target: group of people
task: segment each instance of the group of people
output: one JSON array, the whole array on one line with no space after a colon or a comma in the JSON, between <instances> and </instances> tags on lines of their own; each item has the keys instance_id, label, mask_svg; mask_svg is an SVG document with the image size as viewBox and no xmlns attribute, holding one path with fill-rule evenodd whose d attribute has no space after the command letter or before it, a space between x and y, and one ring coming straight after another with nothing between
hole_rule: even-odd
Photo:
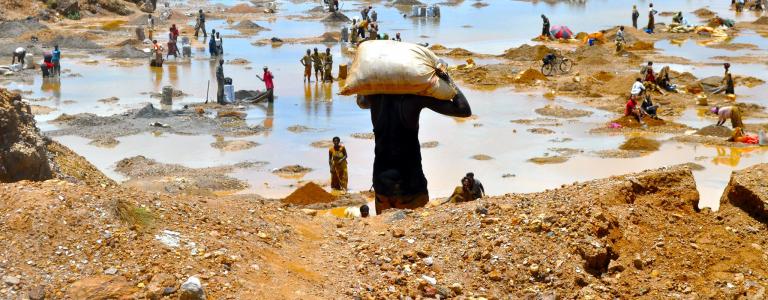
<instances>
[{"instance_id":1,"label":"group of people","mask_svg":"<svg viewBox=\"0 0 768 300\"><path fill-rule=\"evenodd\" d=\"M43 59L39 66L43 78L54 77L60 77L61 73L61 52L59 45L55 45L53 50L50 52L45 52L43 55ZM27 49L23 47L17 47L12 54L12 61L11 65L19 64L19 69L23 69L26 64Z\"/></svg>"},{"instance_id":2,"label":"group of people","mask_svg":"<svg viewBox=\"0 0 768 300\"><path fill-rule=\"evenodd\" d=\"M625 116L632 116L641 124L643 124L642 119L646 115L652 118L658 119L657 113L660 106L652 101L651 92L655 91L663 95L665 92L676 92L676 85L672 84L668 66L663 67L658 73L654 73L653 62L649 61L640 71L640 77L637 77L630 90L630 97L625 107ZM643 102L639 102L641 98Z\"/></svg>"},{"instance_id":3,"label":"group of people","mask_svg":"<svg viewBox=\"0 0 768 300\"><path fill-rule=\"evenodd\" d=\"M332 82L333 80L332 72L333 66L333 57L330 48L326 48L325 53L319 53L317 48L314 48L314 52L307 48L306 54L300 61L304 68L304 80L307 84L311 82L312 71L314 70L314 73L316 82Z\"/></svg>"},{"instance_id":4,"label":"group of people","mask_svg":"<svg viewBox=\"0 0 768 300\"><path fill-rule=\"evenodd\" d=\"M349 40L351 44L355 45L368 40L387 40L402 41L399 31L393 38L387 33L379 33L378 16L372 6L367 6L361 10L361 17L359 21L357 18L352 19L351 32L349 36ZM346 32L341 35L346 35Z\"/></svg>"},{"instance_id":5,"label":"group of people","mask_svg":"<svg viewBox=\"0 0 768 300\"><path fill-rule=\"evenodd\" d=\"M650 34L654 33L655 27L655 17L658 13L658 11L654 9L653 3L649 4L648 18L648 22L646 28L646 32ZM638 21L640 14L638 10L636 5L633 5L632 14L631 13L633 27L636 29L638 28Z\"/></svg>"},{"instance_id":6,"label":"group of people","mask_svg":"<svg viewBox=\"0 0 768 300\"><path fill-rule=\"evenodd\" d=\"M764 3L762 3L766 0L752 0L749 6L748 6L750 10L753 10L760 11L764 10ZM735 9L738 12L742 12L745 6L746 8L747 5L747 1L743 0L731 0L731 4Z\"/></svg>"}]
</instances>

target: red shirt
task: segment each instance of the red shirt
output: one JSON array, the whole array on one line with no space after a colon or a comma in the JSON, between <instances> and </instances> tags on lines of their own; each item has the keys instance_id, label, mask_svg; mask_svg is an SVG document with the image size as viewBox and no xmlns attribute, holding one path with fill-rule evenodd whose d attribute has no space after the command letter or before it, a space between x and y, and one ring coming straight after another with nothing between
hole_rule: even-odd
<instances>
[{"instance_id":1,"label":"red shirt","mask_svg":"<svg viewBox=\"0 0 768 300\"><path fill-rule=\"evenodd\" d=\"M274 89L273 77L271 72L267 71L265 71L263 77L266 87L266 89Z\"/></svg>"},{"instance_id":2,"label":"red shirt","mask_svg":"<svg viewBox=\"0 0 768 300\"><path fill-rule=\"evenodd\" d=\"M628 116L633 114L635 109L637 105L637 102L630 98L631 99L627 102L625 110L625 116Z\"/></svg>"}]
</instances>

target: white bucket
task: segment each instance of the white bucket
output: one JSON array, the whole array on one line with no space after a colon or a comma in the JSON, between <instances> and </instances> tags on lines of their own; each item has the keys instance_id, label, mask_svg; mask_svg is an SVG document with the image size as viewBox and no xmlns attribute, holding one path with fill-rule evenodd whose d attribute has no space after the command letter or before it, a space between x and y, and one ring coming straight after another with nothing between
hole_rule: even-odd
<instances>
[{"instance_id":1,"label":"white bucket","mask_svg":"<svg viewBox=\"0 0 768 300\"><path fill-rule=\"evenodd\" d=\"M33 54L29 53L27 53L26 52L24 69L35 69L36 67L36 65L34 61L34 57Z\"/></svg>"}]
</instances>

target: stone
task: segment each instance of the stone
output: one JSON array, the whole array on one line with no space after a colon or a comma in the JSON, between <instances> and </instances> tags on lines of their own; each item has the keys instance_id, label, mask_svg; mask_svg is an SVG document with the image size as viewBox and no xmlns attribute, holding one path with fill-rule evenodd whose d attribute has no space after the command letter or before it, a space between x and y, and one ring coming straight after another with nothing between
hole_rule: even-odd
<instances>
[{"instance_id":1,"label":"stone","mask_svg":"<svg viewBox=\"0 0 768 300\"><path fill-rule=\"evenodd\" d=\"M32 300L43 300L47 297L46 296L45 286L41 285L40 285L33 287L29 290L28 295L29 299Z\"/></svg>"},{"instance_id":2,"label":"stone","mask_svg":"<svg viewBox=\"0 0 768 300\"><path fill-rule=\"evenodd\" d=\"M500 281L504 278L502 278L502 274L498 271L497 270L493 270L488 274L488 278L493 281Z\"/></svg>"},{"instance_id":3,"label":"stone","mask_svg":"<svg viewBox=\"0 0 768 300\"><path fill-rule=\"evenodd\" d=\"M753 281L747 281L744 283L745 293L745 299L750 300L766 299L765 287Z\"/></svg>"},{"instance_id":4,"label":"stone","mask_svg":"<svg viewBox=\"0 0 768 300\"><path fill-rule=\"evenodd\" d=\"M136 298L135 294L140 291L130 283L124 277L120 276L97 275L97 276L88 277L75 282L67 289L65 298L78 299L127 299Z\"/></svg>"},{"instance_id":5,"label":"stone","mask_svg":"<svg viewBox=\"0 0 768 300\"><path fill-rule=\"evenodd\" d=\"M206 296L202 285L199 278L195 276L192 276L184 282L181 286L179 293L179 300L205 300Z\"/></svg>"},{"instance_id":6,"label":"stone","mask_svg":"<svg viewBox=\"0 0 768 300\"><path fill-rule=\"evenodd\" d=\"M147 296L149 299L156 300L160 299L165 296L167 296L176 292L177 288L176 278L174 276L164 273L161 273L154 275L147 286Z\"/></svg>"},{"instance_id":7,"label":"stone","mask_svg":"<svg viewBox=\"0 0 768 300\"><path fill-rule=\"evenodd\" d=\"M488 209L486 207L482 206L478 206L475 210L475 213L483 215L488 215Z\"/></svg>"},{"instance_id":8,"label":"stone","mask_svg":"<svg viewBox=\"0 0 768 300\"><path fill-rule=\"evenodd\" d=\"M585 265L584 267L588 270L595 272L602 273L606 271L610 262L610 248L602 246L598 247L592 243L584 242L579 245L578 250L579 255L585 260Z\"/></svg>"},{"instance_id":9,"label":"stone","mask_svg":"<svg viewBox=\"0 0 768 300\"><path fill-rule=\"evenodd\" d=\"M396 229L392 229L391 232L392 236L396 238L400 238L406 235L403 229L399 228L394 228Z\"/></svg>"},{"instance_id":10,"label":"stone","mask_svg":"<svg viewBox=\"0 0 768 300\"><path fill-rule=\"evenodd\" d=\"M463 291L463 286L459 283L455 283L450 286L451 291L457 295L461 295Z\"/></svg>"},{"instance_id":11,"label":"stone","mask_svg":"<svg viewBox=\"0 0 768 300\"><path fill-rule=\"evenodd\" d=\"M18 277L12 276L3 276L2 279L5 284L10 286L14 286L19 284L20 283L20 279Z\"/></svg>"},{"instance_id":12,"label":"stone","mask_svg":"<svg viewBox=\"0 0 768 300\"><path fill-rule=\"evenodd\" d=\"M609 263L608 267L608 271L614 273L619 273L624 271L626 269L625 268L622 264L615 260L613 260Z\"/></svg>"},{"instance_id":13,"label":"stone","mask_svg":"<svg viewBox=\"0 0 768 300\"><path fill-rule=\"evenodd\" d=\"M116 268L112 267L108 268L108 269L104 271L104 274L109 275L116 275L118 271Z\"/></svg>"},{"instance_id":14,"label":"stone","mask_svg":"<svg viewBox=\"0 0 768 300\"><path fill-rule=\"evenodd\" d=\"M638 253L633 260L633 265L636 269L641 270L643 269L644 264L642 260L642 259Z\"/></svg>"},{"instance_id":15,"label":"stone","mask_svg":"<svg viewBox=\"0 0 768 300\"><path fill-rule=\"evenodd\" d=\"M395 212L388 218L388 222L394 222L398 221L403 220L407 217L407 215L404 210L400 210Z\"/></svg>"},{"instance_id":16,"label":"stone","mask_svg":"<svg viewBox=\"0 0 768 300\"><path fill-rule=\"evenodd\" d=\"M738 171L734 171L728 184L721 198L721 205L728 203L739 208L761 222L768 223L768 186L765 182L765 179L768 174L768 163L763 163Z\"/></svg>"},{"instance_id":17,"label":"stone","mask_svg":"<svg viewBox=\"0 0 768 300\"><path fill-rule=\"evenodd\" d=\"M3 136L0 140L0 182L15 182L21 180L41 181L51 179L53 175L46 147L46 141L37 128L35 121L28 104L22 102L20 94L12 93L5 89L0 89L0 127L0 132Z\"/></svg>"},{"instance_id":18,"label":"stone","mask_svg":"<svg viewBox=\"0 0 768 300\"><path fill-rule=\"evenodd\" d=\"M425 265L428 266L432 266L434 262L434 259L431 257L427 257L422 260Z\"/></svg>"}]
</instances>

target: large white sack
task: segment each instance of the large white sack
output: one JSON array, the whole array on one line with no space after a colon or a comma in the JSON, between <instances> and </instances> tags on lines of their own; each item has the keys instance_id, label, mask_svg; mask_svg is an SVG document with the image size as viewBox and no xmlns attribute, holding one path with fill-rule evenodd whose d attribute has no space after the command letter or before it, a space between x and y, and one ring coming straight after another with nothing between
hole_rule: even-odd
<instances>
[{"instance_id":1,"label":"large white sack","mask_svg":"<svg viewBox=\"0 0 768 300\"><path fill-rule=\"evenodd\" d=\"M341 95L410 94L427 96L442 100L451 100L457 94L452 85L438 77L436 70L446 71L446 64L439 59L433 52L426 48L415 44L385 40L364 41L358 48L345 85L341 91Z\"/></svg>"}]
</instances>

